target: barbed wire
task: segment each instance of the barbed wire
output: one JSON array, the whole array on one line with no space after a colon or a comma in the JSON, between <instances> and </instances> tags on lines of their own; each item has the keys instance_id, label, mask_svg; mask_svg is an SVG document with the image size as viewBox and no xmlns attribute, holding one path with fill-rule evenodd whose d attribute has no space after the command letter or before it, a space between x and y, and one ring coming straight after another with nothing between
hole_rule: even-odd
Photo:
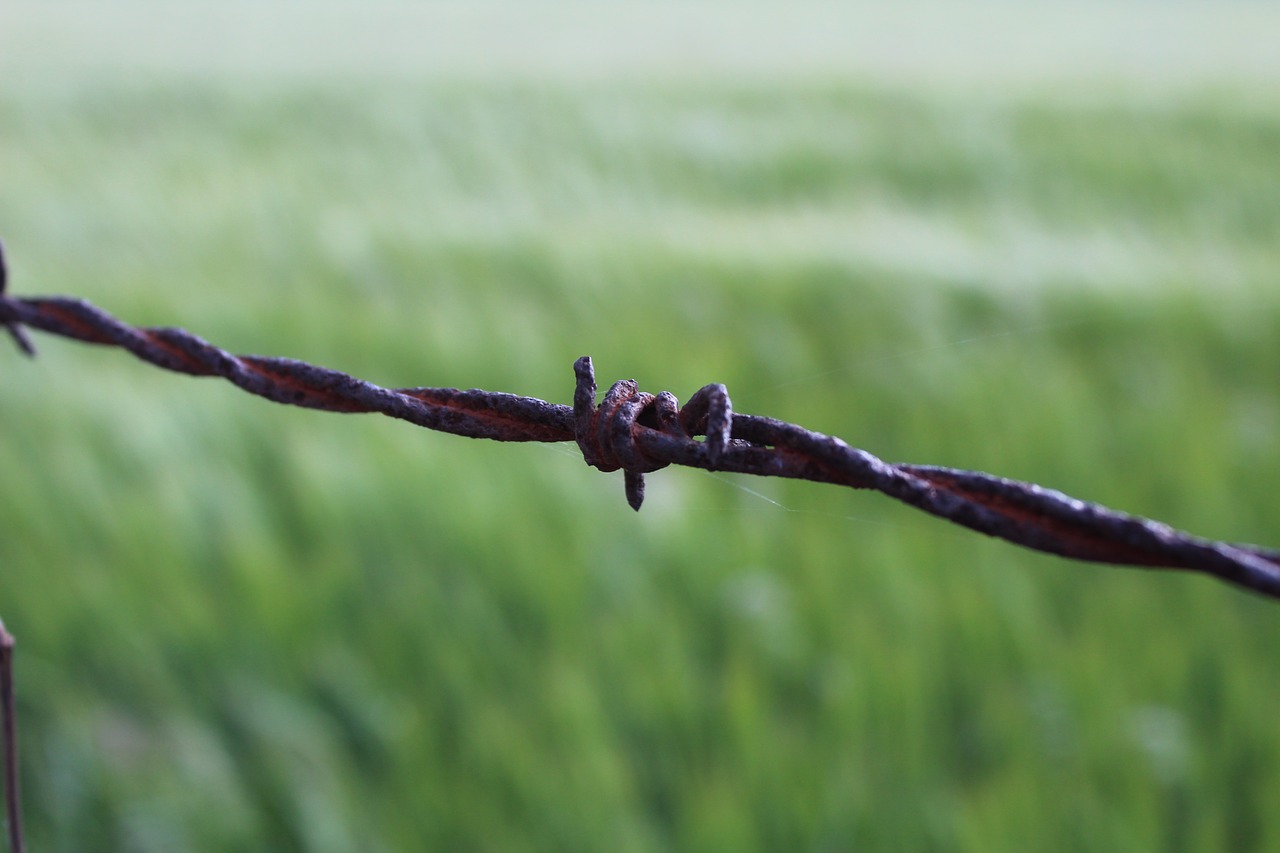
<instances>
[{"instance_id":1,"label":"barbed wire","mask_svg":"<svg viewBox=\"0 0 1280 853\"><path fill-rule=\"evenodd\" d=\"M734 412L724 385L706 385L681 408L673 394L641 392L633 379L614 383L598 403L592 360L584 356L574 364L576 383L572 407L502 392L425 387L386 389L338 371L286 358L233 355L180 328L131 327L88 302L70 298L13 298L0 289L0 321L25 353L35 354L24 327L86 342L123 348L142 360L171 371L200 376L218 376L251 393L278 403L345 413L376 412L441 432L500 441L576 442L586 463L602 471L623 470L627 501L638 511L644 499L644 475L673 464L709 470L798 479L874 490L959 525L1033 549L1082 561L1201 572L1272 598L1280 598L1280 551L1195 537L1167 525L1066 496L1058 491L978 472L924 465L888 463L837 438L774 419Z\"/></svg>"}]
</instances>

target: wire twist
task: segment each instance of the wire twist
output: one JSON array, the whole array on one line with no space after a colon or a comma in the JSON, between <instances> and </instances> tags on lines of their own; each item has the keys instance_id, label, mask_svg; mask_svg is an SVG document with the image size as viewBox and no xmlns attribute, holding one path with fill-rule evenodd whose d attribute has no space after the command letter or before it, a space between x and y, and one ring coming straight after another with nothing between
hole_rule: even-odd
<instances>
[{"instance_id":1,"label":"wire twist","mask_svg":"<svg viewBox=\"0 0 1280 853\"><path fill-rule=\"evenodd\" d=\"M1199 571L1272 598L1280 598L1280 551L1201 539L1156 522L1069 497L1057 491L988 474L933 466L888 463L839 439L770 418L734 413L726 388L715 383L701 388L682 408L672 394L642 392L633 379L615 382L598 403L592 359L584 356L574 364L576 383L572 407L506 393L428 387L385 389L335 370L284 358L232 355L179 328L133 328L86 301L66 298L15 298L5 295L6 275L0 246L0 322L25 354L35 355L24 326L91 343L120 347L156 366L190 375L222 377L246 391L279 403L345 413L376 412L442 432L501 441L576 442L586 463L603 471L623 470L627 502L638 511L644 500L644 474L672 465L816 481L879 492L956 524L1033 549L1079 560L1142 567Z\"/></svg>"},{"instance_id":2,"label":"wire twist","mask_svg":"<svg viewBox=\"0 0 1280 853\"><path fill-rule=\"evenodd\" d=\"M664 391L656 395L640 391L635 380L622 380L613 384L597 408L595 401L597 390L591 358L584 355L573 364L577 381L573 404L574 437L587 463L605 472L623 469L628 504L638 511L644 498L644 474L667 467L672 461L650 454L637 442L638 428L655 431L685 448L695 435L705 434L707 438L702 451L707 469L714 470L730 440L731 424L731 404L725 387L717 383L700 389L682 409L674 395Z\"/></svg>"}]
</instances>

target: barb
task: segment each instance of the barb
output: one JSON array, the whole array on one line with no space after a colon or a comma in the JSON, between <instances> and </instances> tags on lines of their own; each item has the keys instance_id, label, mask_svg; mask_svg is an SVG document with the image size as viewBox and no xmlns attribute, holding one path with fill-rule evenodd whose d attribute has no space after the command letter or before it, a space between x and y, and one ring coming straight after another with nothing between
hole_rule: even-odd
<instances>
[{"instance_id":1,"label":"barb","mask_svg":"<svg viewBox=\"0 0 1280 853\"><path fill-rule=\"evenodd\" d=\"M20 325L5 321L0 321L0 323L11 337L20 350L29 357L34 357L36 353L33 346ZM7 285L8 273L2 240L0 242L0 298L3 298Z\"/></svg>"},{"instance_id":2,"label":"barb","mask_svg":"<svg viewBox=\"0 0 1280 853\"><path fill-rule=\"evenodd\" d=\"M644 475L672 464L723 471L808 480L877 491L956 524L1033 549L1083 561L1202 572L1270 597L1280 598L1280 551L1201 539L1156 522L1081 501L1052 490L983 473L920 465L890 464L839 439L770 418L734 413L724 385L706 385L681 408L673 395L642 393L632 379L614 383L597 406L593 364L587 356L575 362L576 387L571 407L505 393L425 387L385 389L340 372L289 359L232 355L179 328L133 328L85 301L66 298L11 298L0 293L0 320L23 346L22 326L86 342L120 347L161 368L194 375L222 377L244 390L279 403L338 412L376 412L432 429L464 436L505 441L576 442L588 464L603 471L623 470L628 503L638 511L644 499Z\"/></svg>"}]
</instances>

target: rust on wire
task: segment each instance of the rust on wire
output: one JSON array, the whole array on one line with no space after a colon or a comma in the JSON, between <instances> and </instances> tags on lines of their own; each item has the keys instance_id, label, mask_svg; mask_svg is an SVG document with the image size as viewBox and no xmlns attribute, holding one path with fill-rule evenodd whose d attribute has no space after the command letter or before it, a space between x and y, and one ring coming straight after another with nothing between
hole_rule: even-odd
<instances>
[{"instance_id":1,"label":"rust on wire","mask_svg":"<svg viewBox=\"0 0 1280 853\"><path fill-rule=\"evenodd\" d=\"M0 321L25 353L34 353L23 327L83 341L119 347L156 366L192 375L221 377L246 391L279 403L346 413L376 412L445 433L504 441L576 442L587 464L604 471L623 470L627 502L638 511L644 499L644 475L672 464L713 470L808 480L879 492L954 523L1040 551L1084 561L1202 572L1272 598L1280 598L1280 551L1201 539L1154 521L1132 516L1040 487L983 473L920 465L890 464L837 438L770 418L734 413L724 385L705 385L682 408L672 394L641 392L632 379L614 383L599 402L592 361L586 356L574 363L576 382L572 407L507 393L429 387L386 389L340 372L285 358L232 355L181 329L131 327L86 301L67 298L14 298L0 292Z\"/></svg>"}]
</instances>

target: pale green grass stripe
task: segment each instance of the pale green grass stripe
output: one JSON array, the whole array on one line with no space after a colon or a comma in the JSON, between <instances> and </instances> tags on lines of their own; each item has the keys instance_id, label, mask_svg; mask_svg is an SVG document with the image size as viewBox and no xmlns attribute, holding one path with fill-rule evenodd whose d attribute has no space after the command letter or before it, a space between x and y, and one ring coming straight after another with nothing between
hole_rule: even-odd
<instances>
[{"instance_id":1,"label":"pale green grass stripe","mask_svg":"<svg viewBox=\"0 0 1280 853\"><path fill-rule=\"evenodd\" d=\"M7 4L0 68L8 85L48 84L90 75L98 82L161 77L204 77L258 85L313 80L457 78L591 80L628 78L682 80L861 78L883 85L993 93L1082 85L1101 92L1127 88L1155 92L1228 84L1273 85L1280 80L1280 55L1273 35L1280 30L1280 8L1268 3L1017 3L1008 1L968 3L720 3L671 4L555 2L412 3L252 3L40 2L13 0Z\"/></svg>"}]
</instances>

